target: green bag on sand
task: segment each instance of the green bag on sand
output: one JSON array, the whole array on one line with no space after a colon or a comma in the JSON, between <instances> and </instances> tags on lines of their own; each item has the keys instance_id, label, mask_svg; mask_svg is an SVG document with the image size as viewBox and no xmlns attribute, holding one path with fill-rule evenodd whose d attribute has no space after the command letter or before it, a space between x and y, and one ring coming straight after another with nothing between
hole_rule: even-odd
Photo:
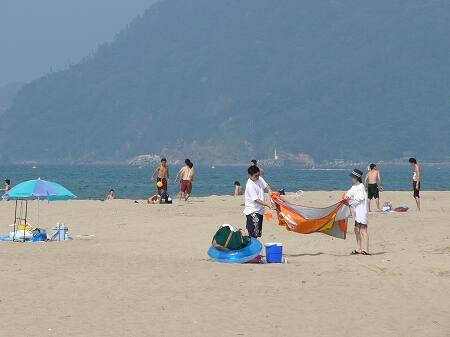
<instances>
[{"instance_id":1,"label":"green bag on sand","mask_svg":"<svg viewBox=\"0 0 450 337\"><path fill-rule=\"evenodd\" d=\"M218 249L225 250L237 250L242 248L246 246L250 241L250 237L243 235L241 230L233 228L231 225L226 224L221 226L215 234L212 241L212 246Z\"/></svg>"}]
</instances>

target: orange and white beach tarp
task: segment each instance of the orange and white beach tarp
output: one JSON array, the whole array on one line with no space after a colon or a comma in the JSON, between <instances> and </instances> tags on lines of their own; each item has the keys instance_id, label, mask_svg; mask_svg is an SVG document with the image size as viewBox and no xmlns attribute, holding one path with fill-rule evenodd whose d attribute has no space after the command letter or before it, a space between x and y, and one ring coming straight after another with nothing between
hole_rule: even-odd
<instances>
[{"instance_id":1,"label":"orange and white beach tarp","mask_svg":"<svg viewBox=\"0 0 450 337\"><path fill-rule=\"evenodd\" d=\"M343 200L333 205L323 208L319 208L297 205L290 202L278 193L272 194L272 200L276 207L277 216L278 214L279 225L284 226L287 230L303 234L317 233L318 232L342 239L346 238L348 219L351 215L350 207Z\"/></svg>"}]
</instances>

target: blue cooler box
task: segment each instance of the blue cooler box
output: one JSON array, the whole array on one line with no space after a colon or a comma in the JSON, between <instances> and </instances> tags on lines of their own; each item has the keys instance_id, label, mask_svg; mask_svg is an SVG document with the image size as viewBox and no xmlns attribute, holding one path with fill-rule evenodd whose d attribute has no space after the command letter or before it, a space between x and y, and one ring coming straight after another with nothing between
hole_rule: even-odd
<instances>
[{"instance_id":1,"label":"blue cooler box","mask_svg":"<svg viewBox=\"0 0 450 337\"><path fill-rule=\"evenodd\" d=\"M266 253L266 257L267 263L282 263L283 247L282 243L269 243L265 244Z\"/></svg>"}]
</instances>

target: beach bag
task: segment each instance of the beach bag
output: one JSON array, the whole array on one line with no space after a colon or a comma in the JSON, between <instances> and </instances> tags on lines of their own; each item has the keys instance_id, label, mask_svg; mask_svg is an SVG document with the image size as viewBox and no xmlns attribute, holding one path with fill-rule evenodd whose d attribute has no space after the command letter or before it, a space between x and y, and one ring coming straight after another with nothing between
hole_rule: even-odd
<instances>
[{"instance_id":1,"label":"beach bag","mask_svg":"<svg viewBox=\"0 0 450 337\"><path fill-rule=\"evenodd\" d=\"M215 234L212 241L212 246L218 249L225 250L237 250L242 248L246 246L250 241L250 237L243 234L241 230L233 228L230 224L223 224L218 230Z\"/></svg>"}]
</instances>

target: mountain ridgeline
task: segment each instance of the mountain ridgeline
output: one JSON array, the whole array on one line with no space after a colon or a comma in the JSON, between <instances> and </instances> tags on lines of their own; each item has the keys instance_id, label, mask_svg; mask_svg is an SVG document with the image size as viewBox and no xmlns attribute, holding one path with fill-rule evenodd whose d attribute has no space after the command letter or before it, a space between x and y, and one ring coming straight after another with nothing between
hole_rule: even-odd
<instances>
[{"instance_id":1,"label":"mountain ridgeline","mask_svg":"<svg viewBox=\"0 0 450 337\"><path fill-rule=\"evenodd\" d=\"M387 160L413 154L423 159L436 160L448 159L450 155L450 2L443 0L359 1L309 0L162 0L151 7L116 36L112 43L101 45L95 53L67 69L49 74L22 87L12 105L0 118L0 158L2 162L24 160L66 162L121 161L140 154L159 153L180 157L189 156L199 161L233 162L255 156L266 157L275 147L281 152L310 154L318 161L333 158Z\"/></svg>"}]
</instances>

